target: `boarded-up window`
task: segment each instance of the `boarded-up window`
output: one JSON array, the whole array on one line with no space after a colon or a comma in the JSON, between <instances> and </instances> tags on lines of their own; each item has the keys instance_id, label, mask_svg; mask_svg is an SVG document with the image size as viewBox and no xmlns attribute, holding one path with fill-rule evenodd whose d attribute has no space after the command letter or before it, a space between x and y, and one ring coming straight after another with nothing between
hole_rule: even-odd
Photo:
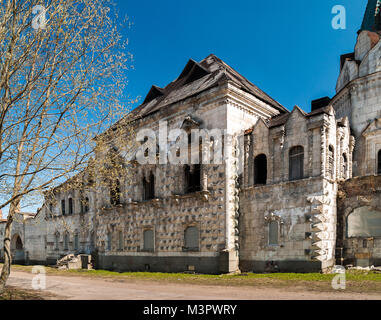
<instances>
[{"instance_id":1,"label":"boarded-up window","mask_svg":"<svg viewBox=\"0 0 381 320\"><path fill-rule=\"evenodd\" d=\"M154 235L153 230L146 230L143 235L144 239L144 243L143 248L145 251L154 251Z\"/></svg>"},{"instance_id":2,"label":"boarded-up window","mask_svg":"<svg viewBox=\"0 0 381 320\"><path fill-rule=\"evenodd\" d=\"M267 182L267 159L266 155L262 154L256 157L254 161L254 184L257 185L265 185Z\"/></svg>"},{"instance_id":3,"label":"boarded-up window","mask_svg":"<svg viewBox=\"0 0 381 320\"><path fill-rule=\"evenodd\" d=\"M107 235L107 250L111 250L112 246L112 235L110 231Z\"/></svg>"},{"instance_id":4,"label":"boarded-up window","mask_svg":"<svg viewBox=\"0 0 381 320\"><path fill-rule=\"evenodd\" d=\"M121 231L120 230L118 234L119 246L119 250L123 250L124 248L124 241L123 232Z\"/></svg>"},{"instance_id":5,"label":"boarded-up window","mask_svg":"<svg viewBox=\"0 0 381 320\"><path fill-rule=\"evenodd\" d=\"M188 227L185 231L185 249L191 251L199 251L199 229L196 227Z\"/></svg>"},{"instance_id":6,"label":"boarded-up window","mask_svg":"<svg viewBox=\"0 0 381 320\"><path fill-rule=\"evenodd\" d=\"M361 207L354 210L347 218L347 238L356 237L381 237L381 210L376 210L370 207Z\"/></svg>"},{"instance_id":7,"label":"boarded-up window","mask_svg":"<svg viewBox=\"0 0 381 320\"><path fill-rule=\"evenodd\" d=\"M61 234L57 233L55 235L55 249L58 250L59 248L59 241L60 235Z\"/></svg>"},{"instance_id":8,"label":"boarded-up window","mask_svg":"<svg viewBox=\"0 0 381 320\"><path fill-rule=\"evenodd\" d=\"M77 250L79 249L79 238L78 234L75 234L74 239L74 249Z\"/></svg>"},{"instance_id":9,"label":"boarded-up window","mask_svg":"<svg viewBox=\"0 0 381 320\"><path fill-rule=\"evenodd\" d=\"M65 200L61 200L61 212L64 217L66 214L66 207Z\"/></svg>"},{"instance_id":10,"label":"boarded-up window","mask_svg":"<svg viewBox=\"0 0 381 320\"><path fill-rule=\"evenodd\" d=\"M378 168L377 173L380 174L381 174L381 150L379 150L378 155Z\"/></svg>"},{"instance_id":11,"label":"boarded-up window","mask_svg":"<svg viewBox=\"0 0 381 320\"><path fill-rule=\"evenodd\" d=\"M297 146L290 149L289 158L289 179L292 180L296 180L303 179L304 175L304 148L301 146Z\"/></svg>"},{"instance_id":12,"label":"boarded-up window","mask_svg":"<svg viewBox=\"0 0 381 320\"><path fill-rule=\"evenodd\" d=\"M331 146L330 145L328 151L327 168L327 175L330 179L334 179L335 177L334 170L335 172L334 157L334 148Z\"/></svg>"},{"instance_id":13,"label":"boarded-up window","mask_svg":"<svg viewBox=\"0 0 381 320\"><path fill-rule=\"evenodd\" d=\"M279 241L279 225L278 221L271 221L269 224L269 245L278 245Z\"/></svg>"},{"instance_id":14,"label":"boarded-up window","mask_svg":"<svg viewBox=\"0 0 381 320\"><path fill-rule=\"evenodd\" d=\"M69 215L72 215L74 211L73 199L71 198L69 198Z\"/></svg>"},{"instance_id":15,"label":"boarded-up window","mask_svg":"<svg viewBox=\"0 0 381 320\"><path fill-rule=\"evenodd\" d=\"M66 233L64 236L64 250L68 250L69 248L69 235Z\"/></svg>"}]
</instances>

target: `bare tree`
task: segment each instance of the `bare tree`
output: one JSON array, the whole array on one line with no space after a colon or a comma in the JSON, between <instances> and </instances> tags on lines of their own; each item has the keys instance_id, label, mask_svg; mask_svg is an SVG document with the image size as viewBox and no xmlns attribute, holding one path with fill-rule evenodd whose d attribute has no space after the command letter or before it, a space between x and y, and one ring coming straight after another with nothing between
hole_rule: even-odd
<instances>
[{"instance_id":1,"label":"bare tree","mask_svg":"<svg viewBox=\"0 0 381 320\"><path fill-rule=\"evenodd\" d=\"M12 225L15 215L25 199L50 188L75 175L88 166L88 161L94 150L94 138L128 111L122 103L124 87L127 83L125 73L129 59L129 54L125 52L125 42L118 31L117 25L118 17L112 4L106 0L0 0L0 209L9 208L4 237L4 263L0 279L0 294L4 291L5 285L10 273L11 259L10 244Z\"/></svg>"}]
</instances>

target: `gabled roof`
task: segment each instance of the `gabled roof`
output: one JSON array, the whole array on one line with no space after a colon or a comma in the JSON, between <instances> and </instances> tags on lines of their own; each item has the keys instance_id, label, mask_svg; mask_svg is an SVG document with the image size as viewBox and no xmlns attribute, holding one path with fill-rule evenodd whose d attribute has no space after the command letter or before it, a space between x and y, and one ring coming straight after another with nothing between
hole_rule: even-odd
<instances>
[{"instance_id":1,"label":"gabled roof","mask_svg":"<svg viewBox=\"0 0 381 320\"><path fill-rule=\"evenodd\" d=\"M153 86L147 95L144 101L141 105L131 112L130 116L134 119L147 116L169 105L183 100L187 98L191 97L216 86L221 82L231 81L237 84L241 89L273 107L283 113L288 113L287 109L249 81L244 77L213 54L199 62L189 60L179 77L164 88Z\"/></svg>"},{"instance_id":2,"label":"gabled roof","mask_svg":"<svg viewBox=\"0 0 381 320\"><path fill-rule=\"evenodd\" d=\"M294 111L299 111L303 116L307 118L315 116L324 113L329 115L332 109L332 108L329 104L329 106L323 107L310 112L311 113L305 113L300 107L296 106L295 106L293 111L290 113L276 116L270 119L269 126L271 128L277 127L285 124L291 115Z\"/></svg>"}]
</instances>

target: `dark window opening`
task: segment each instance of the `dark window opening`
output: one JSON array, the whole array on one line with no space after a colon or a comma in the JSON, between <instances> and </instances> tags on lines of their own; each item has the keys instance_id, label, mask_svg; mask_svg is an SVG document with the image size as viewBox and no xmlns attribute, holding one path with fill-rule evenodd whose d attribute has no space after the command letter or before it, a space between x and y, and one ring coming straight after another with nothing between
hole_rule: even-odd
<instances>
[{"instance_id":1,"label":"dark window opening","mask_svg":"<svg viewBox=\"0 0 381 320\"><path fill-rule=\"evenodd\" d=\"M20 236L17 236L16 243L16 250L23 250L23 246Z\"/></svg>"},{"instance_id":2,"label":"dark window opening","mask_svg":"<svg viewBox=\"0 0 381 320\"><path fill-rule=\"evenodd\" d=\"M117 178L112 184L110 188L110 201L113 206L118 205L121 203L120 194L121 196L120 186L120 182Z\"/></svg>"},{"instance_id":3,"label":"dark window opening","mask_svg":"<svg viewBox=\"0 0 381 320\"><path fill-rule=\"evenodd\" d=\"M85 203L84 207L85 213L89 212L89 204L90 202L88 197L85 198Z\"/></svg>"},{"instance_id":4,"label":"dark window opening","mask_svg":"<svg viewBox=\"0 0 381 320\"><path fill-rule=\"evenodd\" d=\"M107 235L107 250L108 250L110 251L112 247L112 235L110 231Z\"/></svg>"},{"instance_id":5,"label":"dark window opening","mask_svg":"<svg viewBox=\"0 0 381 320\"><path fill-rule=\"evenodd\" d=\"M155 198L155 177L151 171L149 178L149 182L144 176L143 181L143 189L144 193L143 196L144 200L151 200Z\"/></svg>"},{"instance_id":6,"label":"dark window opening","mask_svg":"<svg viewBox=\"0 0 381 320\"><path fill-rule=\"evenodd\" d=\"M343 154L342 159L342 178L346 179L347 178L348 166L348 160L346 154Z\"/></svg>"},{"instance_id":7,"label":"dark window opening","mask_svg":"<svg viewBox=\"0 0 381 320\"><path fill-rule=\"evenodd\" d=\"M61 212L64 217L66 214L66 207L65 200L61 200Z\"/></svg>"},{"instance_id":8,"label":"dark window opening","mask_svg":"<svg viewBox=\"0 0 381 320\"><path fill-rule=\"evenodd\" d=\"M74 209L73 203L73 199L71 198L69 198L69 215L73 215Z\"/></svg>"},{"instance_id":9,"label":"dark window opening","mask_svg":"<svg viewBox=\"0 0 381 320\"><path fill-rule=\"evenodd\" d=\"M266 155L262 154L256 157L254 161L254 184L257 185L265 185L267 182L267 159Z\"/></svg>"},{"instance_id":10,"label":"dark window opening","mask_svg":"<svg viewBox=\"0 0 381 320\"><path fill-rule=\"evenodd\" d=\"M185 166L185 193L192 193L201 191L201 165L199 164L197 165L193 165L192 167L188 165Z\"/></svg>"},{"instance_id":11,"label":"dark window opening","mask_svg":"<svg viewBox=\"0 0 381 320\"><path fill-rule=\"evenodd\" d=\"M304 177L304 149L302 146L298 146L290 149L289 160L289 179L292 180L296 180L303 179Z\"/></svg>"},{"instance_id":12,"label":"dark window opening","mask_svg":"<svg viewBox=\"0 0 381 320\"><path fill-rule=\"evenodd\" d=\"M381 172L381 150L379 150L378 155L378 168L377 172L380 176Z\"/></svg>"}]
</instances>

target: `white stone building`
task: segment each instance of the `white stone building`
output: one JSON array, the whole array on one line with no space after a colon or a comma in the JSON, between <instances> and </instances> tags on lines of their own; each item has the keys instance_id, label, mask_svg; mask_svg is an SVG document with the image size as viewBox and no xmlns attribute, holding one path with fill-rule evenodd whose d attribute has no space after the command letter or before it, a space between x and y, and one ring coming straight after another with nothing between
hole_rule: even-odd
<instances>
[{"instance_id":1,"label":"white stone building","mask_svg":"<svg viewBox=\"0 0 381 320\"><path fill-rule=\"evenodd\" d=\"M18 241L18 255L30 262L51 263L69 253L94 253L97 267L115 270L220 273L241 271L324 271L336 264L351 264L368 265L381 263L381 97L381 18L377 0L369 0L363 24L359 32L355 52L341 56L341 70L334 97L314 100L309 114L297 107L289 111L214 55L209 56L200 62L190 60L179 77L164 88L152 87L143 104L133 111L128 119L134 130L151 129L159 139L162 124L167 123L167 130L182 129L188 134L195 129L213 130L220 129L223 135L209 143L202 141L201 148L221 147L224 155L222 164L168 164L162 162L163 154L161 147L157 149L157 163L143 165L127 156L131 151L115 135L115 127L106 132L109 149L96 155L99 159L115 154L122 167L128 167L129 174L113 177L117 192L100 183L106 178L99 174L92 177L86 172L78 176L82 186L73 189L57 188L35 217L16 224L14 228L22 240L22 249ZM122 120L117 126L123 126L126 122ZM226 137L234 137L230 144Z\"/></svg>"}]
</instances>

